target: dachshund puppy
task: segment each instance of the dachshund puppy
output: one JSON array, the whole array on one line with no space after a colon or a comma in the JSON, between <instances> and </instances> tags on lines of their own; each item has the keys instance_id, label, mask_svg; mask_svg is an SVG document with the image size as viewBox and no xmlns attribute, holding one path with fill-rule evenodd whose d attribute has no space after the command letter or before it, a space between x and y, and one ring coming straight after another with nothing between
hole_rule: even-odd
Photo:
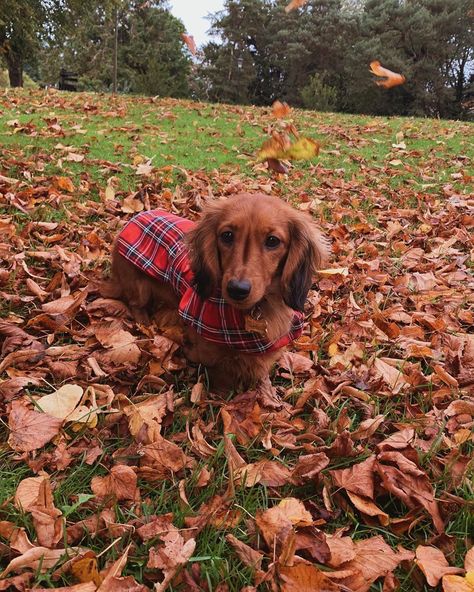
<instances>
[{"instance_id":1,"label":"dachshund puppy","mask_svg":"<svg viewBox=\"0 0 474 592\"><path fill-rule=\"evenodd\" d=\"M208 204L197 224L161 210L143 212L134 217L124 228L115 242L112 257L112 276L107 295L122 299L127 302L136 319L145 322L157 307L173 309L183 326L185 334L183 349L187 358L208 368L212 389L220 391L248 388L266 376L284 347L301 335L303 328L303 307L316 270L325 264L329 251L328 243L309 215L296 211L278 198L262 194L245 193Z\"/></svg>"}]
</instances>

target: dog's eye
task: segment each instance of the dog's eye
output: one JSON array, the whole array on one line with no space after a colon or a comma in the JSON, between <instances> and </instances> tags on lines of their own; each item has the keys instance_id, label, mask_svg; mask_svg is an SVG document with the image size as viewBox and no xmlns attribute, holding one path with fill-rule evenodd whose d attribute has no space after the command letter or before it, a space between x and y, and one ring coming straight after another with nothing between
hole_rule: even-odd
<instances>
[{"instance_id":1,"label":"dog's eye","mask_svg":"<svg viewBox=\"0 0 474 592\"><path fill-rule=\"evenodd\" d=\"M281 242L279 238L275 236L271 235L266 238L265 242L265 246L270 249L273 249L279 246Z\"/></svg>"},{"instance_id":2,"label":"dog's eye","mask_svg":"<svg viewBox=\"0 0 474 592\"><path fill-rule=\"evenodd\" d=\"M232 231L226 231L222 233L221 232L220 238L223 243L227 245L233 244L232 243L234 239L234 235Z\"/></svg>"}]
</instances>

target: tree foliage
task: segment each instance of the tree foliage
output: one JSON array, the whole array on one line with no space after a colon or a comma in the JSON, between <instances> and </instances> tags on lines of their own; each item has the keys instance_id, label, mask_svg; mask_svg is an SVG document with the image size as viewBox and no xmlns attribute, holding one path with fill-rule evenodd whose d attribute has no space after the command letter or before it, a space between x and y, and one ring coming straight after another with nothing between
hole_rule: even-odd
<instances>
[{"instance_id":1,"label":"tree foliage","mask_svg":"<svg viewBox=\"0 0 474 592\"><path fill-rule=\"evenodd\" d=\"M462 115L463 102L472 90L472 74L474 70L473 19L469 0L365 0L361 1L327 0L310 0L304 7L286 14L284 10L286 0L227 0L223 10L213 16L211 31L222 41L209 43L204 49L205 58L201 74L206 83L207 96L214 100L267 104L277 98L299 105L314 106L320 101L324 108L327 98L313 93L331 93L331 109L380 114L424 114L433 116L456 117ZM407 79L406 85L386 91L374 85L367 67L372 60L379 60L395 71L403 73ZM324 90L314 88L324 82Z\"/></svg>"},{"instance_id":2,"label":"tree foliage","mask_svg":"<svg viewBox=\"0 0 474 592\"><path fill-rule=\"evenodd\" d=\"M81 3L76 0L4 0L12 6L0 11L0 43L5 36L4 46L10 51L6 54L7 60L15 59L20 71L27 66L41 83L56 84L60 67L76 72L79 76L79 88L99 91L110 90L112 86L115 27L117 23L118 43L118 73L119 91L158 95L187 96L190 62L180 37L184 29L183 24L168 11L166 2L159 0L144 2L129 0L90 0L86 3ZM23 12L21 3L26 6Z\"/></svg>"},{"instance_id":3,"label":"tree foliage","mask_svg":"<svg viewBox=\"0 0 474 592\"><path fill-rule=\"evenodd\" d=\"M192 59L182 40L183 24L171 14L166 0L88 0L3 0L0 4L0 50L8 69L12 86L21 86L24 68L36 81L56 85L61 67L78 73L80 89L103 91L112 90L117 79L118 91L195 98L228 103L267 105L277 99L308 108L374 114L424 115L446 117L462 117L467 114L474 94L473 0L310 0L298 9L286 12L287 0L225 0L223 9L211 17L211 41L204 46L197 59ZM367 66L375 60L406 77L406 84L388 89L376 86ZM115 55L118 65L115 77Z\"/></svg>"}]
</instances>

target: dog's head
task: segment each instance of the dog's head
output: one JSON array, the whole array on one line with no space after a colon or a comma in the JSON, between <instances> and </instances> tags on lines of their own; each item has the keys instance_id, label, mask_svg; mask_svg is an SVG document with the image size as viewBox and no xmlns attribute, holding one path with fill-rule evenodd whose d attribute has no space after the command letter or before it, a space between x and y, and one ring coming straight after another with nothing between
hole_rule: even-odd
<instances>
[{"instance_id":1,"label":"dog's head","mask_svg":"<svg viewBox=\"0 0 474 592\"><path fill-rule=\"evenodd\" d=\"M195 278L195 288L202 299L208 297L217 287L221 288L224 299L234 307L244 310L250 310L268 294L280 294L287 305L296 310L302 310L315 271L324 264L329 252L328 243L309 215L298 212L278 198L262 194L238 194L226 200L212 203L207 206L199 223L187 236L191 265Z\"/></svg>"}]
</instances>

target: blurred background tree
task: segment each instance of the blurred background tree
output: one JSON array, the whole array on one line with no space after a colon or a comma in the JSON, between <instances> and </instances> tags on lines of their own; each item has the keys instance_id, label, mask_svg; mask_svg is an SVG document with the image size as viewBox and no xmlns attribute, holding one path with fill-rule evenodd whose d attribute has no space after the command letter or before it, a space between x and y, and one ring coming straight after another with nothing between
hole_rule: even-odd
<instances>
[{"instance_id":1,"label":"blurred background tree","mask_svg":"<svg viewBox=\"0 0 474 592\"><path fill-rule=\"evenodd\" d=\"M225 0L223 10L210 17L211 39L193 59L181 38L185 26L171 14L167 0L0 0L0 58L8 71L10 86L22 86L24 71L39 84L57 84L60 67L78 73L80 89L137 93L246 104L267 105L278 99L306 108L374 114L424 115L442 117L465 117L473 114L474 82L474 11L471 0L310 0L301 8L287 14L284 9L289 0ZM386 67L405 76L406 84L389 90L376 86L368 69L371 60L378 60Z\"/></svg>"}]
</instances>

